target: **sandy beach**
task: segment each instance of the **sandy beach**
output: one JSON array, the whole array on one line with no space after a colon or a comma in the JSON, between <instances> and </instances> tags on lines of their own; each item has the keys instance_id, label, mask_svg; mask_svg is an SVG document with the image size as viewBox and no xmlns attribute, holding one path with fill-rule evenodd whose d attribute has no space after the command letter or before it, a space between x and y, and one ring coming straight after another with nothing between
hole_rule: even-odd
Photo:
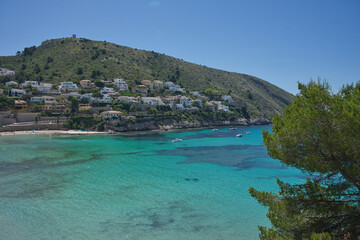
<instances>
[{"instance_id":1,"label":"sandy beach","mask_svg":"<svg viewBox=\"0 0 360 240\"><path fill-rule=\"evenodd\" d=\"M112 132L104 132L88 131L68 130L67 131L63 130L34 130L32 131L22 131L4 132L0 132L0 136L9 136L28 135L108 135L114 133Z\"/></svg>"}]
</instances>

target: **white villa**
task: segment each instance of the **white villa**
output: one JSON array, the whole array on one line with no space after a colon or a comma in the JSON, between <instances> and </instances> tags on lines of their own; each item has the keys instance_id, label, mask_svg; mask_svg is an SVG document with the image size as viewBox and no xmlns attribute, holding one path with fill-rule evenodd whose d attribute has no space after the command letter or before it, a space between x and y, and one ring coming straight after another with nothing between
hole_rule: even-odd
<instances>
[{"instance_id":1,"label":"white villa","mask_svg":"<svg viewBox=\"0 0 360 240\"><path fill-rule=\"evenodd\" d=\"M40 85L34 87L38 88L37 89L39 93L50 93L53 87L53 85L49 83L40 83Z\"/></svg>"},{"instance_id":2,"label":"white villa","mask_svg":"<svg viewBox=\"0 0 360 240\"><path fill-rule=\"evenodd\" d=\"M229 112L230 112L229 107L225 105L219 104L217 109L222 111Z\"/></svg>"},{"instance_id":3,"label":"white villa","mask_svg":"<svg viewBox=\"0 0 360 240\"><path fill-rule=\"evenodd\" d=\"M172 82L165 82L165 86L169 88L169 87L173 87L176 85Z\"/></svg>"},{"instance_id":4,"label":"white villa","mask_svg":"<svg viewBox=\"0 0 360 240\"><path fill-rule=\"evenodd\" d=\"M146 104L155 105L164 105L164 104L160 97L142 97L142 101Z\"/></svg>"},{"instance_id":5,"label":"white villa","mask_svg":"<svg viewBox=\"0 0 360 240\"><path fill-rule=\"evenodd\" d=\"M85 99L83 98L89 99L89 102L94 103L109 103L113 102L113 100L110 95L106 94L103 94L103 98L96 98L92 97L92 93L89 93L81 95L80 99Z\"/></svg>"},{"instance_id":6,"label":"white villa","mask_svg":"<svg viewBox=\"0 0 360 240\"><path fill-rule=\"evenodd\" d=\"M59 91L67 91L65 90L77 91L78 89L77 84L75 84L72 82L61 82L60 86L59 87Z\"/></svg>"},{"instance_id":7,"label":"white villa","mask_svg":"<svg viewBox=\"0 0 360 240\"><path fill-rule=\"evenodd\" d=\"M35 87L39 86L39 83L36 81L26 81L22 84L20 85L23 87L28 86Z\"/></svg>"},{"instance_id":8,"label":"white villa","mask_svg":"<svg viewBox=\"0 0 360 240\"><path fill-rule=\"evenodd\" d=\"M202 107L203 105L201 100L199 99L195 99L197 100L192 101L197 103L199 107Z\"/></svg>"},{"instance_id":9,"label":"white villa","mask_svg":"<svg viewBox=\"0 0 360 240\"><path fill-rule=\"evenodd\" d=\"M86 94L82 94L80 98L81 99L87 98L87 99L91 100L92 98L92 93L88 93Z\"/></svg>"},{"instance_id":10,"label":"white villa","mask_svg":"<svg viewBox=\"0 0 360 240\"><path fill-rule=\"evenodd\" d=\"M118 94L113 90L115 89L112 88L104 87L100 92L103 94L114 95Z\"/></svg>"},{"instance_id":11,"label":"white villa","mask_svg":"<svg viewBox=\"0 0 360 240\"><path fill-rule=\"evenodd\" d=\"M100 102L105 103L109 103L113 102L113 100L110 95L106 94L103 94L103 97L100 101Z\"/></svg>"},{"instance_id":12,"label":"white villa","mask_svg":"<svg viewBox=\"0 0 360 240\"><path fill-rule=\"evenodd\" d=\"M192 100L184 96L183 95L180 99L180 104L181 104L186 107L190 107L192 102Z\"/></svg>"},{"instance_id":13,"label":"white villa","mask_svg":"<svg viewBox=\"0 0 360 240\"><path fill-rule=\"evenodd\" d=\"M118 78L114 79L114 83L118 88L119 86L119 90L122 92L127 91L129 90L128 86L124 80L122 79L116 79Z\"/></svg>"},{"instance_id":14,"label":"white villa","mask_svg":"<svg viewBox=\"0 0 360 240\"><path fill-rule=\"evenodd\" d=\"M185 107L181 104L172 104L169 106L173 109L171 110L184 111L185 109Z\"/></svg>"},{"instance_id":15,"label":"white villa","mask_svg":"<svg viewBox=\"0 0 360 240\"><path fill-rule=\"evenodd\" d=\"M228 103L229 104L233 102L233 100L231 96L225 95L223 97L222 95L222 100Z\"/></svg>"},{"instance_id":16,"label":"white villa","mask_svg":"<svg viewBox=\"0 0 360 240\"><path fill-rule=\"evenodd\" d=\"M185 90L183 87L182 89L180 85L173 85L175 86L170 86L169 89L169 91L174 92L185 92Z\"/></svg>"},{"instance_id":17,"label":"white villa","mask_svg":"<svg viewBox=\"0 0 360 240\"><path fill-rule=\"evenodd\" d=\"M138 103L139 101L139 99L135 97L121 96L119 96L118 99L118 101L123 101L127 103Z\"/></svg>"},{"instance_id":18,"label":"white villa","mask_svg":"<svg viewBox=\"0 0 360 240\"><path fill-rule=\"evenodd\" d=\"M9 91L9 95L13 97L20 97L25 94L25 90L13 88Z\"/></svg>"},{"instance_id":19,"label":"white villa","mask_svg":"<svg viewBox=\"0 0 360 240\"><path fill-rule=\"evenodd\" d=\"M164 83L162 81L156 80L152 82L152 88L156 88L160 89L164 88Z\"/></svg>"},{"instance_id":20,"label":"white villa","mask_svg":"<svg viewBox=\"0 0 360 240\"><path fill-rule=\"evenodd\" d=\"M197 91L195 91L191 93L194 97L200 97L200 93Z\"/></svg>"},{"instance_id":21,"label":"white villa","mask_svg":"<svg viewBox=\"0 0 360 240\"><path fill-rule=\"evenodd\" d=\"M15 71L12 71L5 68L0 68L0 76L10 76L15 75Z\"/></svg>"}]
</instances>

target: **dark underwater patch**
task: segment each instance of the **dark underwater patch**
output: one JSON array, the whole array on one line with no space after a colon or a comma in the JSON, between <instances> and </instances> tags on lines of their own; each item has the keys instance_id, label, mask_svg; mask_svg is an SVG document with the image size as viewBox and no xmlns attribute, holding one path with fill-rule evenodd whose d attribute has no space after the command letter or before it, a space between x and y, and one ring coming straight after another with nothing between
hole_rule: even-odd
<instances>
[{"instance_id":1,"label":"dark underwater patch","mask_svg":"<svg viewBox=\"0 0 360 240\"><path fill-rule=\"evenodd\" d=\"M0 176L5 176L18 173L22 173L31 171L35 170L48 169L76 165L80 165L86 163L103 159L106 156L112 156L117 157L115 156L133 155L142 153L143 151L132 152L124 153L110 153L102 154L92 153L88 153L88 157L75 160L66 160L72 158L76 153L75 151L71 151L67 150L69 151L64 152L62 156L58 157L48 157L44 156L31 158L32 159L27 159L22 162L12 162L4 161L0 162Z\"/></svg>"},{"instance_id":2,"label":"dark underwater patch","mask_svg":"<svg viewBox=\"0 0 360 240\"><path fill-rule=\"evenodd\" d=\"M99 228L99 233L113 235L115 231L130 235L133 233L144 232L150 233L154 232L167 230L171 229L172 230L176 229L178 231L195 232L206 231L209 229L217 228L218 227L213 225L211 226L202 224L203 220L208 218L208 216L201 214L199 214L197 210L190 207L188 205L185 201L172 201L163 206L153 207L146 208L140 211L133 212L129 212L126 214L100 223Z\"/></svg>"},{"instance_id":3,"label":"dark underwater patch","mask_svg":"<svg viewBox=\"0 0 360 240\"><path fill-rule=\"evenodd\" d=\"M165 156L173 156L173 155L186 157L186 160L178 163L190 164L188 163L207 163L214 164L222 166L235 167L239 170L244 170L252 168L265 168L280 169L285 168L280 163L269 158L267 154L265 146L261 145L226 145L224 146L213 146L191 147L180 147L173 150L163 150L157 151L157 154Z\"/></svg>"}]
</instances>

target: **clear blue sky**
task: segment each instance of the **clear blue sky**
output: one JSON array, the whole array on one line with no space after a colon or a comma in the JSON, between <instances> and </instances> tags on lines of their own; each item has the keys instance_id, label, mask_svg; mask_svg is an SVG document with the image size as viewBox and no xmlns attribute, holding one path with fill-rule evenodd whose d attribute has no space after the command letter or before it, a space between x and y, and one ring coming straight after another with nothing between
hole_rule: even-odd
<instances>
[{"instance_id":1,"label":"clear blue sky","mask_svg":"<svg viewBox=\"0 0 360 240\"><path fill-rule=\"evenodd\" d=\"M106 41L135 48L160 52L195 63L229 71L249 74L259 77L293 93L297 93L297 82L307 82L311 78L326 78L336 91L342 84L360 81L360 0L224 0L220 1L204 0L113 0L94 1L90 0L64 0L60 1L38 0L1 0L0 5L1 10L0 19L0 56L14 55L16 51L32 45L39 45L46 39L69 37L74 33L79 37Z\"/></svg>"}]
</instances>

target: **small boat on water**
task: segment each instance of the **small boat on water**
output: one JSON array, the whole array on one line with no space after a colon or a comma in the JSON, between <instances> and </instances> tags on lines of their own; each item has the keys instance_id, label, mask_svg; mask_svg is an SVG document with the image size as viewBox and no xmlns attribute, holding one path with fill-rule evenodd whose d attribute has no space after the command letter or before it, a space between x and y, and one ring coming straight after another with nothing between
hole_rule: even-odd
<instances>
[{"instance_id":1,"label":"small boat on water","mask_svg":"<svg viewBox=\"0 0 360 240\"><path fill-rule=\"evenodd\" d=\"M229 130L236 130L238 128L229 128Z\"/></svg>"},{"instance_id":2,"label":"small boat on water","mask_svg":"<svg viewBox=\"0 0 360 240\"><path fill-rule=\"evenodd\" d=\"M250 132L246 132L248 131L244 132L244 134L250 134Z\"/></svg>"},{"instance_id":3,"label":"small boat on water","mask_svg":"<svg viewBox=\"0 0 360 240\"><path fill-rule=\"evenodd\" d=\"M242 134L240 133L235 135L237 136L235 137L242 137Z\"/></svg>"},{"instance_id":4,"label":"small boat on water","mask_svg":"<svg viewBox=\"0 0 360 240\"><path fill-rule=\"evenodd\" d=\"M184 140L180 138L176 138L171 141L174 142L182 141Z\"/></svg>"},{"instance_id":5,"label":"small boat on water","mask_svg":"<svg viewBox=\"0 0 360 240\"><path fill-rule=\"evenodd\" d=\"M218 129L212 129L213 133L215 131L218 131Z\"/></svg>"}]
</instances>

